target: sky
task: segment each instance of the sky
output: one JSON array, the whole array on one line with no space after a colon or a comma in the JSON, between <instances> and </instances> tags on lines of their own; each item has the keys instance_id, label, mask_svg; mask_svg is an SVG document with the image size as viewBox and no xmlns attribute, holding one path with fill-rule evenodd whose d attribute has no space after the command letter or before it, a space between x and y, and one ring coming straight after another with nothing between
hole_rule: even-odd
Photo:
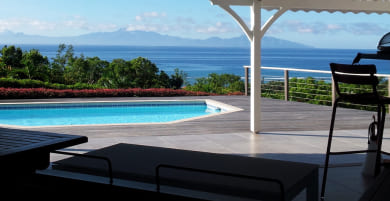
<instances>
[{"instance_id":1,"label":"sky","mask_svg":"<svg viewBox=\"0 0 390 201\"><path fill-rule=\"evenodd\" d=\"M82 0L0 0L0 32L9 31L32 35L55 36L75 36L95 32L112 32L121 29L132 31L136 30L157 32L161 34L181 37L203 39L214 37L229 38L243 35L243 31L228 13L219 7L211 5L210 0ZM265 35L322 48L365 49L375 49L382 36L390 31L390 14L384 14L364 14L316 12L287 12L275 22ZM248 7L232 7L249 25L250 15ZM274 12L262 10L262 21L268 19Z\"/></svg>"}]
</instances>

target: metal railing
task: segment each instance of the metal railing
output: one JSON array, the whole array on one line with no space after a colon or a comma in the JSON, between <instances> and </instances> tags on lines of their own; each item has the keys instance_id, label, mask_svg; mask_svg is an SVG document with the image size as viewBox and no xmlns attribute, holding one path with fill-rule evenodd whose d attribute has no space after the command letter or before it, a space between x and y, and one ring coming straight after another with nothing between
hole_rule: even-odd
<instances>
[{"instance_id":1,"label":"metal railing","mask_svg":"<svg viewBox=\"0 0 390 201\"><path fill-rule=\"evenodd\" d=\"M324 105L330 105L335 101L336 95L335 86L331 77L331 71L302 69L295 68L273 67L260 67L265 70L281 71L283 74L280 76L269 78L264 74L262 74L262 88L262 93L267 93L268 89L277 99L283 99L287 101L293 101L297 100L303 102L309 102L315 100L316 102L321 101L325 102ZM378 91L384 95L390 95L390 74L375 74L380 78L387 80L387 86L381 86L381 90ZM303 79L307 79L307 77L299 76L302 78L297 79L298 76L294 77L289 75L296 72L301 73L319 74L325 76L311 76L315 82L313 83L306 83L302 82ZM313 85L313 93L307 94L306 95L313 98L298 98L296 95L300 93L303 94L308 92L303 92L299 91L299 85ZM250 66L244 66L245 74L245 95L249 95L249 72ZM327 97L330 96L331 98L330 100L326 99L322 100L317 99L323 97ZM362 90L360 89L356 88L356 90ZM265 85L268 88L264 88ZM283 83L281 88L281 83Z\"/></svg>"}]
</instances>

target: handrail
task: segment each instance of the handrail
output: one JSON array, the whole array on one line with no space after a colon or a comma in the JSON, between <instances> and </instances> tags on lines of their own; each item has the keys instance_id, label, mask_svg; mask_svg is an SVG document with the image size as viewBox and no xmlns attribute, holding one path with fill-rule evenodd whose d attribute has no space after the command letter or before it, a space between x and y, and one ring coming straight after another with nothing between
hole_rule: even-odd
<instances>
[{"instance_id":1,"label":"handrail","mask_svg":"<svg viewBox=\"0 0 390 201\"><path fill-rule=\"evenodd\" d=\"M113 183L113 177L112 164L110 159L106 157L101 156L89 155L74 153L67 152L55 150L56 151L51 151L51 153L67 155L77 156L80 157L96 159L102 160L106 161L108 165L109 183L111 186Z\"/></svg>"},{"instance_id":2,"label":"handrail","mask_svg":"<svg viewBox=\"0 0 390 201\"><path fill-rule=\"evenodd\" d=\"M261 66L261 69L278 70L283 71L287 70L288 71L305 72L319 73L330 74L331 74L331 71L321 70L303 69L299 68L295 68L277 67L271 67ZM390 77L390 74L381 74L377 73L379 74L375 74L376 76L381 77ZM250 68L250 66L246 65L242 66L245 68Z\"/></svg>"},{"instance_id":3,"label":"handrail","mask_svg":"<svg viewBox=\"0 0 390 201\"><path fill-rule=\"evenodd\" d=\"M320 73L331 74L331 71L319 70L304 69L294 68L278 67L268 67L262 66L261 69L279 70L283 71L287 70L289 71L306 72ZM244 68L250 68L250 66L244 66Z\"/></svg>"},{"instance_id":4,"label":"handrail","mask_svg":"<svg viewBox=\"0 0 390 201\"><path fill-rule=\"evenodd\" d=\"M159 194L160 192L160 169L163 168L167 168L180 170L194 172L198 172L202 173L218 175L225 176L236 177L240 178L256 180L276 183L280 186L281 196L281 200L284 201L285 199L284 185L283 184L280 180L264 177L258 177L232 173L222 172L215 171L202 169L185 167L172 165L163 164L159 164L155 169L156 173L155 172L156 180L156 189Z\"/></svg>"},{"instance_id":5,"label":"handrail","mask_svg":"<svg viewBox=\"0 0 390 201\"><path fill-rule=\"evenodd\" d=\"M285 102L289 100L289 91L288 87L289 81L289 73L290 71L301 72L315 73L330 74L331 76L331 71L321 70L316 70L306 69L296 68L276 67L271 67L261 66L261 69L274 70L284 71L284 79L281 75L281 77L284 81L285 98ZM251 66L245 65L244 64L245 74L245 95L249 96L248 95L248 91L249 81L248 70L249 70ZM333 103L336 97L336 95L333 80L332 81L332 103ZM377 73L379 74L374 74L378 77L384 77L390 80L390 79L390 74L381 74ZM390 94L390 81L388 83L388 94Z\"/></svg>"}]
</instances>

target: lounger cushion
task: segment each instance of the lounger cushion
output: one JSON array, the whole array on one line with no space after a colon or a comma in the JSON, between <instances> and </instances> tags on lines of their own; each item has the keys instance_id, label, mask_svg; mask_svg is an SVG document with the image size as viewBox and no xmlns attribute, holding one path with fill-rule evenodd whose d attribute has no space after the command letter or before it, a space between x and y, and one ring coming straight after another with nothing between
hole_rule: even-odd
<instances>
[{"instance_id":1,"label":"lounger cushion","mask_svg":"<svg viewBox=\"0 0 390 201\"><path fill-rule=\"evenodd\" d=\"M280 180L284 185L284 189L289 190L295 188L301 188L306 185L304 181L308 171L318 172L318 165L266 159L233 155L191 151L130 144L118 144L105 148L87 153L89 154L108 157L112 160L114 178L118 178L150 183L155 183L155 177L156 167L161 164L172 165L214 171L258 177L265 177ZM274 198L281 195L280 188L276 183L214 175L163 168L160 173L162 185L166 184L174 186L210 192L219 193L256 198ZM105 162L97 160L77 157L71 158L56 162L53 168L62 170L73 171L96 175L107 176L107 166Z\"/></svg>"}]
</instances>

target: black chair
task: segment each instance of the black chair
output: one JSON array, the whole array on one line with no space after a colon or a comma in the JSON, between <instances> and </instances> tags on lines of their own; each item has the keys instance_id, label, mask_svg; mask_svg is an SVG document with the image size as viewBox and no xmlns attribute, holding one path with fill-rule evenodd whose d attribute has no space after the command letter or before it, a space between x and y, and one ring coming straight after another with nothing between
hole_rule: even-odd
<instances>
[{"instance_id":1,"label":"black chair","mask_svg":"<svg viewBox=\"0 0 390 201\"><path fill-rule=\"evenodd\" d=\"M337 96L333 104L333 108L328 140L325 163L322 186L321 193L321 199L324 200L325 189L328 170L329 162L329 155L334 155L360 153L371 152L368 150L336 152L331 152L331 145L336 114L336 110L340 102L346 102L354 104L369 105L376 105L377 107L378 124L377 129L378 149L373 151L376 151L375 175L380 174L381 156L382 153L389 154L381 150L384 127L386 111L386 104L390 104L390 98L379 95L377 89L379 81L375 74L376 74L376 65L355 65L331 63L330 66ZM354 84L362 86L368 86L368 92L360 93L355 93L343 92L340 88L340 83L350 84Z\"/></svg>"}]
</instances>

